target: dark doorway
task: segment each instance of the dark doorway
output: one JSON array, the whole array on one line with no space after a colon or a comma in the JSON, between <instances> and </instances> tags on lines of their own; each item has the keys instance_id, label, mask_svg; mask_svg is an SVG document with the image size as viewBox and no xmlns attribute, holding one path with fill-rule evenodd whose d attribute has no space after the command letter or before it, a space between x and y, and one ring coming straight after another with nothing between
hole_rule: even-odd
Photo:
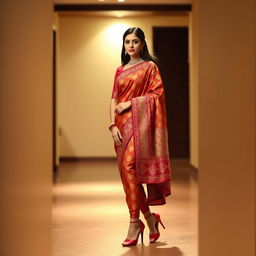
<instances>
[{"instance_id":1,"label":"dark doorway","mask_svg":"<svg viewBox=\"0 0 256 256\"><path fill-rule=\"evenodd\" d=\"M153 27L153 46L155 55L159 58L159 66L164 84L166 95L167 120L168 122L169 150L171 158L190 158L189 145L189 74L188 51L188 27Z\"/></svg>"}]
</instances>

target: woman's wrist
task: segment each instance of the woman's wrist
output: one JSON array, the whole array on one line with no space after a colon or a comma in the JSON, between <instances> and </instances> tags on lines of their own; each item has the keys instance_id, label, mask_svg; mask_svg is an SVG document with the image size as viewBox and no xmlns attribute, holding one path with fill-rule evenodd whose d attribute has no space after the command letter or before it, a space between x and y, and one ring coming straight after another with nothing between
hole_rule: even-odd
<instances>
[{"instance_id":1,"label":"woman's wrist","mask_svg":"<svg viewBox=\"0 0 256 256\"><path fill-rule=\"evenodd\" d=\"M113 127L117 125L115 123L111 123L108 128L111 132L112 127Z\"/></svg>"},{"instance_id":2,"label":"woman's wrist","mask_svg":"<svg viewBox=\"0 0 256 256\"><path fill-rule=\"evenodd\" d=\"M127 101L126 103L128 104L127 110L128 109L131 107L131 101Z\"/></svg>"}]
</instances>

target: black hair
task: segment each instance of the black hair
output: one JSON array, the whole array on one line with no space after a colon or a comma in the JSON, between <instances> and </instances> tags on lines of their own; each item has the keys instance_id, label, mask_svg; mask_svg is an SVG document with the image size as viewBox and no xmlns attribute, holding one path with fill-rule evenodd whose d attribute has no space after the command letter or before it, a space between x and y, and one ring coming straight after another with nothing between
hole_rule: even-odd
<instances>
[{"instance_id":1,"label":"black hair","mask_svg":"<svg viewBox=\"0 0 256 256\"><path fill-rule=\"evenodd\" d=\"M127 64L130 60L130 58L129 54L125 54L124 42L127 35L134 33L141 41L143 44L144 42L144 46L142 50L141 57L142 59L148 61L152 61L157 64L157 59L149 54L148 48L145 39L145 35L143 31L138 27L132 27L128 29L127 29L124 34L123 37L123 43L121 55L121 61L122 65L123 65Z\"/></svg>"}]
</instances>

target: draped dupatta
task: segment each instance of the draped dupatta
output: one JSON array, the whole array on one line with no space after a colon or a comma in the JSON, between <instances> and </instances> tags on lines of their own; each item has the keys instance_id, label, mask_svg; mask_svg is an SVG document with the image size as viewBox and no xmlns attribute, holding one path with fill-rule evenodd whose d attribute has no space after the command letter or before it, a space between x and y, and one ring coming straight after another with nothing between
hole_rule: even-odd
<instances>
[{"instance_id":1,"label":"draped dupatta","mask_svg":"<svg viewBox=\"0 0 256 256\"><path fill-rule=\"evenodd\" d=\"M165 204L165 197L171 194L170 182L171 180L171 171L168 146L168 140L165 99L164 88L158 67L154 62L146 61L145 62L122 72L118 70L120 74L116 79L118 89L119 101L124 101L131 100L131 118L126 121L130 129L123 129L123 135L124 141L128 140L126 133L130 133L129 137L133 135L135 152L136 165L137 183L143 183L147 184L148 200L149 205L154 205ZM125 144L123 144L123 149L118 152L125 150Z\"/></svg>"}]
</instances>

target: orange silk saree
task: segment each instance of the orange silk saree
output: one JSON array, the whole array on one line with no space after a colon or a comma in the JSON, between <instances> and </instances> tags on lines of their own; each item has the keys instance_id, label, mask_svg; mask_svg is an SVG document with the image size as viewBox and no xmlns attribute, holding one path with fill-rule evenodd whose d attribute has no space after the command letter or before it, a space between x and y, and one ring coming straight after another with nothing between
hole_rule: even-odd
<instances>
[{"instance_id":1,"label":"orange silk saree","mask_svg":"<svg viewBox=\"0 0 256 256\"><path fill-rule=\"evenodd\" d=\"M171 188L170 184L171 178L171 171L169 154L165 99L164 88L158 67L153 61L144 61L130 68L123 70L123 66L117 67L112 94L112 98L117 98L117 103L131 101L131 108L122 112L121 114L116 113L115 122L122 135L122 146L115 145L115 150L118 158L119 168L122 168L123 155L127 148L128 143L133 135L134 143L134 148L137 182L147 184L147 199L149 205L160 205L166 203L165 197L171 194Z\"/></svg>"}]
</instances>

